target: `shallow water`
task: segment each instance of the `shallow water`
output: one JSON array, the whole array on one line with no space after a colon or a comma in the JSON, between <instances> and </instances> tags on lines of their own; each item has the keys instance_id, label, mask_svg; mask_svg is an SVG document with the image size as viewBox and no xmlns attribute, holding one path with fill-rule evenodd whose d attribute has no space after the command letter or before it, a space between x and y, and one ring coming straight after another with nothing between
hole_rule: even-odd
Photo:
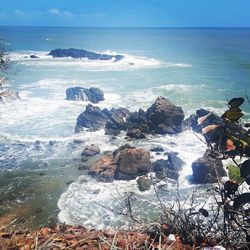
<instances>
[{"instance_id":1,"label":"shallow water","mask_svg":"<svg viewBox=\"0 0 250 250\"><path fill-rule=\"evenodd\" d=\"M85 109L87 102L65 101L65 88L76 86L101 88L105 94L105 101L98 104L101 108L126 107L133 111L140 108L147 109L159 95L164 96L177 105L182 106L187 117L201 107L209 109L221 114L226 108L226 101L232 97L249 95L250 87L249 81L250 77L250 29L109 29L2 27L1 36L9 50L9 56L13 64L7 76L9 80L6 87L20 92L21 100L16 102L0 106L0 191L1 195L0 206L0 217L9 221L19 218L20 226L32 227L52 221L59 215L59 219L68 223L81 224L100 227L110 225L120 226L127 223L122 218L114 216L93 201L103 204L112 204L114 199L111 194L117 189L123 193L133 191L137 196L154 202L154 189L141 194L137 189L134 181L109 184L97 183L77 169L85 164L79 158L85 144L96 143L102 151L113 150L127 142L123 133L116 140L106 136L102 130L94 133L86 132L75 134L74 130L77 116ZM205 145L188 130L180 135L168 136L150 136L144 140L129 143L149 149L153 145L161 145L168 151L177 151L186 164L181 175L181 192L184 197L194 186L188 182L191 172L191 163L205 152ZM121 54L126 57L121 62L80 60L67 58L55 59L47 55L50 49L75 47L98 52ZM166 193L162 194L164 199L170 201L175 198L175 185L170 183ZM155 216L154 208L145 203L144 212ZM250 119L250 105L244 104L245 118ZM25 58L31 54L38 55L38 59Z\"/></svg>"}]
</instances>

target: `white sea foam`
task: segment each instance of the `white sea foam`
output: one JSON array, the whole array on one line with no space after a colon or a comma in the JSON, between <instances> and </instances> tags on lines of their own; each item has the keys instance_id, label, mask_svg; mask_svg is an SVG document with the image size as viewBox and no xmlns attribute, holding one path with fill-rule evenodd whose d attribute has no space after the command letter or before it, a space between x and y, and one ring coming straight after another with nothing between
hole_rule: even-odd
<instances>
[{"instance_id":1,"label":"white sea foam","mask_svg":"<svg viewBox=\"0 0 250 250\"><path fill-rule=\"evenodd\" d=\"M149 58L140 56L135 56L127 54L123 54L124 58L116 63L114 60L105 61L101 60L75 59L67 57L68 58L53 58L52 56L48 56L49 52L39 51L24 51L20 52L13 52L10 54L10 58L12 61L16 61L27 66L44 66L67 67L71 67L71 70L100 71L105 71L109 70L116 71L131 70L143 68L149 68L172 67L191 67L191 65L183 63L174 63L157 60L153 58ZM119 53L109 51L104 52L112 55L118 54ZM40 58L30 58L30 55L34 55Z\"/></svg>"},{"instance_id":2,"label":"white sea foam","mask_svg":"<svg viewBox=\"0 0 250 250\"><path fill-rule=\"evenodd\" d=\"M115 210L125 193L134 192L136 199L134 205L136 208L140 203L140 208L137 212L138 216L149 215L150 218L157 213L157 200L153 187L149 190L143 193L139 191L135 180L129 181L115 181L112 183L106 183L98 182L89 177L83 176L70 185L67 191L62 194L59 200L58 206L60 210L59 219L61 222L65 222L69 224L85 225L86 226L101 228L109 226L118 227L127 227L132 224L128 219L118 215L105 208L107 208ZM188 180L191 173L191 164L194 160L203 155L206 147L200 141L192 132L186 131L179 135L169 136L171 135L149 137L149 140L139 141L135 141L132 145L149 149L153 145L162 145L166 151L173 151L179 153L179 157L185 161L185 165L182 170L179 182L180 184L181 193L191 192L192 187ZM173 182L169 182L166 190L161 191L161 197L166 202L172 202L175 200L176 188L175 184L170 184ZM159 156L152 154L152 160L156 160L158 158L167 158L163 155ZM165 186L165 182L161 182L156 185L160 187ZM121 140L121 144L126 142L125 140Z\"/></svg>"}]
</instances>

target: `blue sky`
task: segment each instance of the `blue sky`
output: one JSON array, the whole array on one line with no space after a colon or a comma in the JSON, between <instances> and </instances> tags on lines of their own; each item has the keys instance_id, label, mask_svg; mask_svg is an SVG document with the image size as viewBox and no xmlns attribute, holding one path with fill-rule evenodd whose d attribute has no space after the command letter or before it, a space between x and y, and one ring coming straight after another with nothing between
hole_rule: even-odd
<instances>
[{"instance_id":1,"label":"blue sky","mask_svg":"<svg viewBox=\"0 0 250 250\"><path fill-rule=\"evenodd\" d=\"M94 27L250 27L250 0L0 0L0 26L9 25L14 26L18 25L31 26L71 26Z\"/></svg>"}]
</instances>

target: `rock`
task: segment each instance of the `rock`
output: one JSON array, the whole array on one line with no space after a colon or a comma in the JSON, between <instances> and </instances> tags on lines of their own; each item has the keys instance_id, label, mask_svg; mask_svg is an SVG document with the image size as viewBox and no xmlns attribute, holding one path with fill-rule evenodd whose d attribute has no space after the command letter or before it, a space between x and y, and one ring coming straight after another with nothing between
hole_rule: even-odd
<instances>
[{"instance_id":1,"label":"rock","mask_svg":"<svg viewBox=\"0 0 250 250\"><path fill-rule=\"evenodd\" d=\"M110 182L114 180L115 171L117 167L116 163L114 161L112 154L106 154L108 155L104 156L99 160L90 165L89 170L89 174L96 178L100 181L106 182Z\"/></svg>"},{"instance_id":2,"label":"rock","mask_svg":"<svg viewBox=\"0 0 250 250\"><path fill-rule=\"evenodd\" d=\"M183 124L184 114L182 108L174 105L167 100L166 98L162 97L158 97L153 105L147 110L146 115L147 121L150 128L153 132L160 134L173 134L178 133L183 131Z\"/></svg>"},{"instance_id":3,"label":"rock","mask_svg":"<svg viewBox=\"0 0 250 250\"><path fill-rule=\"evenodd\" d=\"M150 148L150 151L153 152L164 152L164 148L160 145L158 146L157 146Z\"/></svg>"},{"instance_id":4,"label":"rock","mask_svg":"<svg viewBox=\"0 0 250 250\"><path fill-rule=\"evenodd\" d=\"M102 90L98 88L92 88L88 89L80 87L74 87L66 89L66 99L69 100L85 101L89 101L93 103L97 103L104 100L104 94Z\"/></svg>"},{"instance_id":5,"label":"rock","mask_svg":"<svg viewBox=\"0 0 250 250\"><path fill-rule=\"evenodd\" d=\"M222 176L226 176L226 172L223 167L222 161L218 159L217 159L207 150L204 155L204 156L198 159L194 162L192 164L193 178L193 182L196 183L202 184L209 183L214 183L218 181ZM218 178L217 177L217 172L218 174Z\"/></svg>"},{"instance_id":6,"label":"rock","mask_svg":"<svg viewBox=\"0 0 250 250\"><path fill-rule=\"evenodd\" d=\"M150 178L144 176L140 176L137 180L138 189L143 192L144 191L149 190L152 184L153 184L151 179L148 179Z\"/></svg>"},{"instance_id":7,"label":"rock","mask_svg":"<svg viewBox=\"0 0 250 250\"><path fill-rule=\"evenodd\" d=\"M32 59L35 59L40 58L38 56L34 55L30 55L31 60Z\"/></svg>"},{"instance_id":8,"label":"rock","mask_svg":"<svg viewBox=\"0 0 250 250\"><path fill-rule=\"evenodd\" d=\"M82 153L81 152L81 156L85 156L90 157L88 156L93 156L100 153L100 151L99 147L93 144L90 145L85 147Z\"/></svg>"},{"instance_id":9,"label":"rock","mask_svg":"<svg viewBox=\"0 0 250 250\"><path fill-rule=\"evenodd\" d=\"M117 166L115 173L115 179L122 180L130 180L134 179L139 176L147 174L150 171L151 167L150 157L150 153L144 149L140 148L128 147L121 147L121 148L113 153L114 159Z\"/></svg>"},{"instance_id":10,"label":"rock","mask_svg":"<svg viewBox=\"0 0 250 250\"><path fill-rule=\"evenodd\" d=\"M170 152L168 155L168 160L170 167L169 169L174 171L178 171L182 170L182 168L185 163L184 161L177 156L174 152Z\"/></svg>"},{"instance_id":11,"label":"rock","mask_svg":"<svg viewBox=\"0 0 250 250\"><path fill-rule=\"evenodd\" d=\"M81 49L76 49L72 48L68 49L59 49L61 48L53 50L47 55L50 55L54 57L63 57L82 58L86 58L90 60L110 60L119 61L123 59L125 57L121 55L112 55L96 53Z\"/></svg>"},{"instance_id":12,"label":"rock","mask_svg":"<svg viewBox=\"0 0 250 250\"><path fill-rule=\"evenodd\" d=\"M18 93L19 92L16 92L8 90L3 90L5 91L0 91L0 103L6 103L11 102L16 100L21 99Z\"/></svg>"},{"instance_id":13,"label":"rock","mask_svg":"<svg viewBox=\"0 0 250 250\"><path fill-rule=\"evenodd\" d=\"M120 133L115 133L118 131L125 128L125 124L126 118L130 113L128 109L122 108L117 108L119 109L112 108L111 110L105 109L102 110L98 107L94 106L90 104L86 106L86 110L78 116L75 131L79 132L85 128L89 128L91 132L92 131L96 131L100 129L105 128L105 133L107 134L111 134L116 135Z\"/></svg>"},{"instance_id":14,"label":"rock","mask_svg":"<svg viewBox=\"0 0 250 250\"><path fill-rule=\"evenodd\" d=\"M143 133L142 132L140 129L134 128L130 128L132 129L129 129L126 135L131 138L137 139L141 139L146 138L145 134Z\"/></svg>"},{"instance_id":15,"label":"rock","mask_svg":"<svg viewBox=\"0 0 250 250\"><path fill-rule=\"evenodd\" d=\"M78 116L75 130L76 132L80 132L83 128L89 128L91 132L92 131L96 131L104 127L108 119L108 117L104 114L103 113L99 107L96 107L90 104L86 106L86 110Z\"/></svg>"},{"instance_id":16,"label":"rock","mask_svg":"<svg viewBox=\"0 0 250 250\"><path fill-rule=\"evenodd\" d=\"M184 163L175 153L171 152L169 153L168 154L168 159L166 160L162 159L155 161L152 165L154 173L155 171L156 173L156 177L160 179L168 178L172 179L177 180L179 176L179 172L184 164Z\"/></svg>"}]
</instances>

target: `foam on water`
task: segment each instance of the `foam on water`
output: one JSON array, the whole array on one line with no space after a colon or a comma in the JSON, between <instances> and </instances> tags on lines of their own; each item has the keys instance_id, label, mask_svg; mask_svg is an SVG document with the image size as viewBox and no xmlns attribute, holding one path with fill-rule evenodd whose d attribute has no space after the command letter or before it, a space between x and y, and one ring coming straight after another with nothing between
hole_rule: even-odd
<instances>
[{"instance_id":1,"label":"foam on water","mask_svg":"<svg viewBox=\"0 0 250 250\"><path fill-rule=\"evenodd\" d=\"M124 198L125 193L133 192L135 195L134 207L141 205L140 209L136 212L138 217L148 216L152 218L156 215L158 210L157 205L157 200L153 186L150 190L143 193L139 191L135 180L129 181L115 181L112 183L106 183L98 182L86 176L82 176L75 182L71 184L66 192L61 195L58 205L60 210L59 221L71 224L82 225L92 227L101 228L109 226L121 228L130 226L132 222L125 217L116 214L110 210L116 210L119 205ZM168 135L164 136L153 136L143 141L135 141L132 145L148 149L154 145L162 145L166 151L171 151L178 152L181 159L185 160L185 166L184 166L179 179L181 194L191 192L192 186L189 182L191 172L191 165L193 161L203 155L206 146L190 131L186 131L179 135L172 136ZM177 186L170 181L165 190L161 191L161 196L164 201L173 203ZM153 161L159 158L165 158L168 156L159 156L151 153ZM157 186L165 186L166 182L160 182ZM120 144L127 142L123 139L121 139Z\"/></svg>"},{"instance_id":2,"label":"foam on water","mask_svg":"<svg viewBox=\"0 0 250 250\"><path fill-rule=\"evenodd\" d=\"M144 68L149 68L172 67L179 67L183 68L190 67L192 66L188 64L166 62L147 57L135 56L127 54L123 54L124 57L125 58L117 62L110 60L106 61L100 60L76 59L66 57L68 58L53 58L52 56L48 56L48 52L23 51L21 52L12 52L10 55L10 59L24 65L29 66L52 66L65 68L66 67L72 67L72 71L81 69L85 71L103 71L110 70L115 71L132 70ZM28 58L31 54L40 57L38 58ZM112 55L118 54L114 52L109 51L105 52Z\"/></svg>"}]
</instances>

